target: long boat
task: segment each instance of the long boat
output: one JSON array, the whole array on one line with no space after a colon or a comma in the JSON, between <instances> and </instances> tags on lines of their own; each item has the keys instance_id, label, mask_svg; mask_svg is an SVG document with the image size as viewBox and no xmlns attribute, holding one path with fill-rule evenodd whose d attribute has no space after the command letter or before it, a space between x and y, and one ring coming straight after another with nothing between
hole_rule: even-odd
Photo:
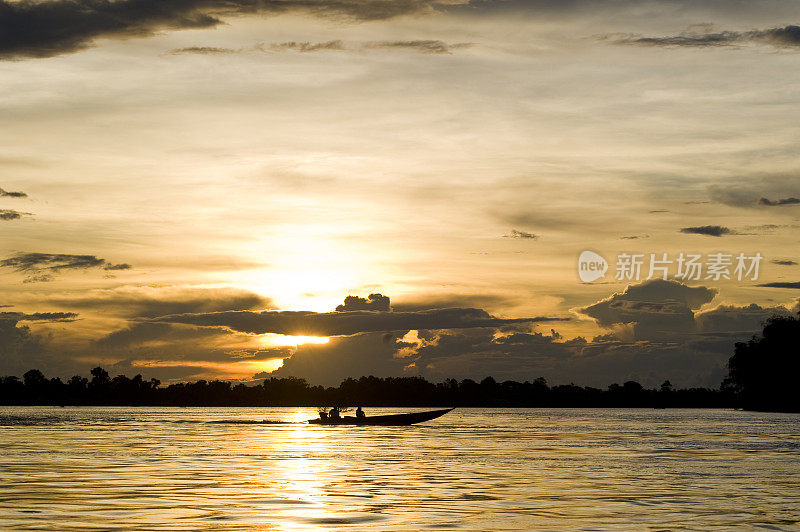
<instances>
[{"instance_id":1,"label":"long boat","mask_svg":"<svg viewBox=\"0 0 800 532\"><path fill-rule=\"evenodd\" d=\"M318 418L308 420L308 423L322 425L356 425L379 426L401 426L424 422L437 418L453 410L453 408L413 413L367 416L361 418L350 416L345 416L338 419L328 418L324 419Z\"/></svg>"}]
</instances>

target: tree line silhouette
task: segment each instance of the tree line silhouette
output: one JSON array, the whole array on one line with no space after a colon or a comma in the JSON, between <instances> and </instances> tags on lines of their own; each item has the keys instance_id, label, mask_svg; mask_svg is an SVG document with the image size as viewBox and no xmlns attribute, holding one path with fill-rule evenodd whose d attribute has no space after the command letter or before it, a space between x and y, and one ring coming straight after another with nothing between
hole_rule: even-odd
<instances>
[{"instance_id":1,"label":"tree line silhouette","mask_svg":"<svg viewBox=\"0 0 800 532\"><path fill-rule=\"evenodd\" d=\"M38 370L29 370L21 379L13 376L0 379L0 404L73 405L155 405L178 406L321 406L335 405L390 406L428 406L449 405L456 406L559 407L719 407L731 405L731 396L718 390L698 388L674 391L668 380L656 390L644 389L638 382L630 381L603 389L570 385L549 386L543 377L530 382L497 381L490 376L478 382L468 379L458 381L451 379L438 383L432 383L420 377L366 377L345 379L338 387L311 386L303 379L294 377L265 379L261 384L253 386L216 380L171 384L163 388L157 379L144 380L140 374L130 378L122 374L112 378L105 369L98 367L91 370L91 379L75 376L65 382L58 378L47 378Z\"/></svg>"},{"instance_id":2,"label":"tree line silhouette","mask_svg":"<svg viewBox=\"0 0 800 532\"><path fill-rule=\"evenodd\" d=\"M311 386L302 378L269 378L254 386L217 380L171 384L163 387L158 379L145 380L140 374L130 378L124 375L112 377L101 367L92 368L90 378L74 376L64 383L60 378L48 378L36 368L26 372L21 379L15 376L0 377L0 405L139 405L188 406L328 406L332 405L393 406L546 407L694 407L699 408L740 407L759 410L800 411L800 388L797 381L800 368L800 319L793 317L773 317L766 322L762 335L747 342L737 343L728 364L729 373L719 389L697 388L675 390L668 380L657 389L646 389L636 381L613 384L605 389L567 385L550 386L543 378L522 382L510 381L498 382L489 376L479 382L469 379L458 381L453 379L432 383L420 377L366 377L345 379L338 387Z\"/></svg>"}]
</instances>

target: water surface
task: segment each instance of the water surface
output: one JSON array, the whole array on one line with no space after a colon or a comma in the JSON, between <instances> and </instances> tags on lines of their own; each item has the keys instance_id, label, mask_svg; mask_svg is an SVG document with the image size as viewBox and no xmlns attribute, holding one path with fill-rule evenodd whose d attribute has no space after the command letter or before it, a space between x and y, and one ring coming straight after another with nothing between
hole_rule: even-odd
<instances>
[{"instance_id":1,"label":"water surface","mask_svg":"<svg viewBox=\"0 0 800 532\"><path fill-rule=\"evenodd\" d=\"M439 419L411 427L325 427L300 423L317 413L309 408L188 408L0 407L0 530L66 530L428 530L648 530L800 530L800 415L716 410L458 409ZM409 409L366 409L368 415L413 410Z\"/></svg>"}]
</instances>

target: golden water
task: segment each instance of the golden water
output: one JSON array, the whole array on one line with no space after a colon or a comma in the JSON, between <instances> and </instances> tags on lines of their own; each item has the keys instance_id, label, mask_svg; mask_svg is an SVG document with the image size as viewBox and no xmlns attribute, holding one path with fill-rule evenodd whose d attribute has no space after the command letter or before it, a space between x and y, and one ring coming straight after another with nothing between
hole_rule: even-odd
<instances>
[{"instance_id":1,"label":"golden water","mask_svg":"<svg viewBox=\"0 0 800 532\"><path fill-rule=\"evenodd\" d=\"M401 530L605 530L609 529L788 530L800 528L800 415L714 410L680 410L458 409L438 419L413 427L324 427L297 423L317 414L310 408L102 408L0 407L0 529L5 530ZM366 409L368 415L412 409ZM250 423L266 419L285 423Z\"/></svg>"}]
</instances>

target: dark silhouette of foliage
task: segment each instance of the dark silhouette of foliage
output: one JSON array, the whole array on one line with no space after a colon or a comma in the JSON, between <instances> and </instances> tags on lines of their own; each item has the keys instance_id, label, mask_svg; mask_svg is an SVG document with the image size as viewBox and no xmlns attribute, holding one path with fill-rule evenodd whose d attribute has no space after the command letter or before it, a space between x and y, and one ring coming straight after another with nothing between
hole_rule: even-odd
<instances>
[{"instance_id":1,"label":"dark silhouette of foliage","mask_svg":"<svg viewBox=\"0 0 800 532\"><path fill-rule=\"evenodd\" d=\"M372 376L345 379L338 387L311 386L302 378L269 378L255 386L216 380L178 383L163 387L157 379L145 380L140 374L130 378L124 375L111 376L101 366L91 369L91 379L76 374L65 383L58 378L47 379L39 370L27 371L21 381L17 376L0 377L0 404L87 405L242 406L415 406L530 407L732 407L735 394L706 389L674 390L668 380L658 389L648 390L635 381L612 385L606 390L570 384L550 387L543 377L530 382L498 381L489 376L480 381L449 379L435 384L419 377L396 377L380 378Z\"/></svg>"},{"instance_id":2,"label":"dark silhouette of foliage","mask_svg":"<svg viewBox=\"0 0 800 532\"><path fill-rule=\"evenodd\" d=\"M767 320L760 337L755 335L750 341L736 343L733 356L728 361L729 374L722 385L723 392L732 395L740 406L754 410L800 412L800 388L797 381L800 370L800 317L776 316Z\"/></svg>"}]
</instances>

